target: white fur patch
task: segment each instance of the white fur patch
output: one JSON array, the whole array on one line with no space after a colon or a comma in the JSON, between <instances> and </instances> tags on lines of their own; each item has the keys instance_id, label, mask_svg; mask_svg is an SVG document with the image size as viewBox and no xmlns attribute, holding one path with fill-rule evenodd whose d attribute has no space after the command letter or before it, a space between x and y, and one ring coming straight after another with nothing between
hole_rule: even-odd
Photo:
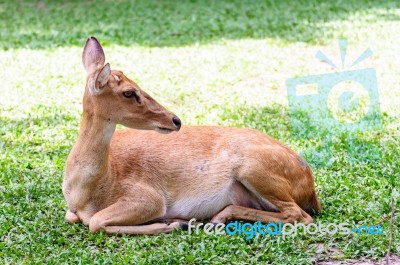
<instances>
[{"instance_id":1,"label":"white fur patch","mask_svg":"<svg viewBox=\"0 0 400 265\"><path fill-rule=\"evenodd\" d=\"M114 78L118 83L120 80L119 76L118 76L114 74L113 75Z\"/></svg>"},{"instance_id":2,"label":"white fur patch","mask_svg":"<svg viewBox=\"0 0 400 265\"><path fill-rule=\"evenodd\" d=\"M227 206L231 204L230 196L231 188L231 182L227 182L229 183L221 190L213 194L206 194L202 197L200 196L193 198L185 198L175 202L169 207L166 214L165 218L176 218L189 219L193 218L200 219L204 219L211 218Z\"/></svg>"},{"instance_id":3,"label":"white fur patch","mask_svg":"<svg viewBox=\"0 0 400 265\"><path fill-rule=\"evenodd\" d=\"M112 137L114 133L116 128L116 124L112 122L108 122L105 126L103 132L103 140L106 142L110 142Z\"/></svg>"}]
</instances>

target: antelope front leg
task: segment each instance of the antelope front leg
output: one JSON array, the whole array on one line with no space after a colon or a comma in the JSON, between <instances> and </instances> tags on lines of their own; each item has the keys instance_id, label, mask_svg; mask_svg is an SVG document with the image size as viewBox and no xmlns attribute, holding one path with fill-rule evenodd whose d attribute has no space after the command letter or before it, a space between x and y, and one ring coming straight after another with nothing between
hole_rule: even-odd
<instances>
[{"instance_id":1,"label":"antelope front leg","mask_svg":"<svg viewBox=\"0 0 400 265\"><path fill-rule=\"evenodd\" d=\"M105 232L109 234L123 234L140 235L138 234L147 235L152 235L162 233L168 233L178 229L181 229L182 225L182 223L178 222L174 222L169 224L163 223L156 223L147 225L129 226L106 226L105 228Z\"/></svg>"},{"instance_id":2,"label":"antelope front leg","mask_svg":"<svg viewBox=\"0 0 400 265\"><path fill-rule=\"evenodd\" d=\"M165 208L154 205L139 203L123 200L122 200L98 212L90 219L89 228L91 232L104 231L110 234L150 234L167 233L177 229L181 228L182 223L178 222L166 223L156 223L145 225L139 225L161 217L165 212Z\"/></svg>"},{"instance_id":3,"label":"antelope front leg","mask_svg":"<svg viewBox=\"0 0 400 265\"><path fill-rule=\"evenodd\" d=\"M166 207L163 198L155 191L147 187L143 187L139 190L136 190L135 195L122 197L115 203L93 215L89 222L89 228L91 232L96 232L101 230L111 234L154 234L170 232L179 228L184 224L180 222L164 223L157 223L142 225L153 220L158 219L165 215Z\"/></svg>"},{"instance_id":4,"label":"antelope front leg","mask_svg":"<svg viewBox=\"0 0 400 265\"><path fill-rule=\"evenodd\" d=\"M70 223L77 223L81 222L80 218L75 214L68 209L67 210L65 217L65 220Z\"/></svg>"}]
</instances>

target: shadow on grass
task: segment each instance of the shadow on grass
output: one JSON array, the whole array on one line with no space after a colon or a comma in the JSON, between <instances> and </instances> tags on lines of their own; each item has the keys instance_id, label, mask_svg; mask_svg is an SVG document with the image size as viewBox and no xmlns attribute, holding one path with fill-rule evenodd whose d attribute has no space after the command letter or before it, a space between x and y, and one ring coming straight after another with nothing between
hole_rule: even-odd
<instances>
[{"instance_id":1,"label":"shadow on grass","mask_svg":"<svg viewBox=\"0 0 400 265\"><path fill-rule=\"evenodd\" d=\"M56 171L62 176L65 160L73 143L73 139L76 138L78 125L79 121L64 109L60 108L39 105L34 107L30 111L31 115L21 118L11 118L1 115L0 118L0 146L2 150L2 158L0 162L0 182L8 183L10 182L23 183L29 181L29 176L33 174L43 176Z\"/></svg>"},{"instance_id":2,"label":"shadow on grass","mask_svg":"<svg viewBox=\"0 0 400 265\"><path fill-rule=\"evenodd\" d=\"M400 1L348 1L344 2L326 1L253 1L249 0L219 1L114 1L71 1L63 2L46 0L44 1L7 1L0 3L0 24L2 28L0 35L0 49L21 48L37 49L76 45L81 46L90 35L97 36L105 45L110 44L129 45L134 44L157 47L190 45L197 43L205 43L222 39L250 39L273 38L288 42L323 42L328 39L335 38L335 22L346 20L357 12L360 19L370 12L374 12L377 20L398 20L400 16L386 11L400 7Z\"/></svg>"}]
</instances>

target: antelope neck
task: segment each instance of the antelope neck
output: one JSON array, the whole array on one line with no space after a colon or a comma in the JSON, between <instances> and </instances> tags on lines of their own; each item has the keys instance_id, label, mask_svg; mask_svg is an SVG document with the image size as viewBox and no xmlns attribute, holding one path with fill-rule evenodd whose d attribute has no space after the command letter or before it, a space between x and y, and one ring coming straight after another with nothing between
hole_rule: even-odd
<instances>
[{"instance_id":1,"label":"antelope neck","mask_svg":"<svg viewBox=\"0 0 400 265\"><path fill-rule=\"evenodd\" d=\"M91 113L84 112L79 134L78 139L74 147L76 148L75 153L80 157L77 159L83 162L93 170L92 174L95 175L107 172L109 160L108 162L109 149L111 140L116 127L116 123L108 121Z\"/></svg>"}]
</instances>

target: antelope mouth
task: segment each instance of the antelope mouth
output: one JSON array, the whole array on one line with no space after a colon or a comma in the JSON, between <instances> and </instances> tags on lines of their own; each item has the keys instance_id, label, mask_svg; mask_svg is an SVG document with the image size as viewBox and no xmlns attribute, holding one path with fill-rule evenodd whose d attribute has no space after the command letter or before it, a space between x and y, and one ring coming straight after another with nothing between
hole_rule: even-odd
<instances>
[{"instance_id":1,"label":"antelope mouth","mask_svg":"<svg viewBox=\"0 0 400 265\"><path fill-rule=\"evenodd\" d=\"M167 134L172 132L175 131L175 130L163 127L156 127L156 131L163 134Z\"/></svg>"}]
</instances>

